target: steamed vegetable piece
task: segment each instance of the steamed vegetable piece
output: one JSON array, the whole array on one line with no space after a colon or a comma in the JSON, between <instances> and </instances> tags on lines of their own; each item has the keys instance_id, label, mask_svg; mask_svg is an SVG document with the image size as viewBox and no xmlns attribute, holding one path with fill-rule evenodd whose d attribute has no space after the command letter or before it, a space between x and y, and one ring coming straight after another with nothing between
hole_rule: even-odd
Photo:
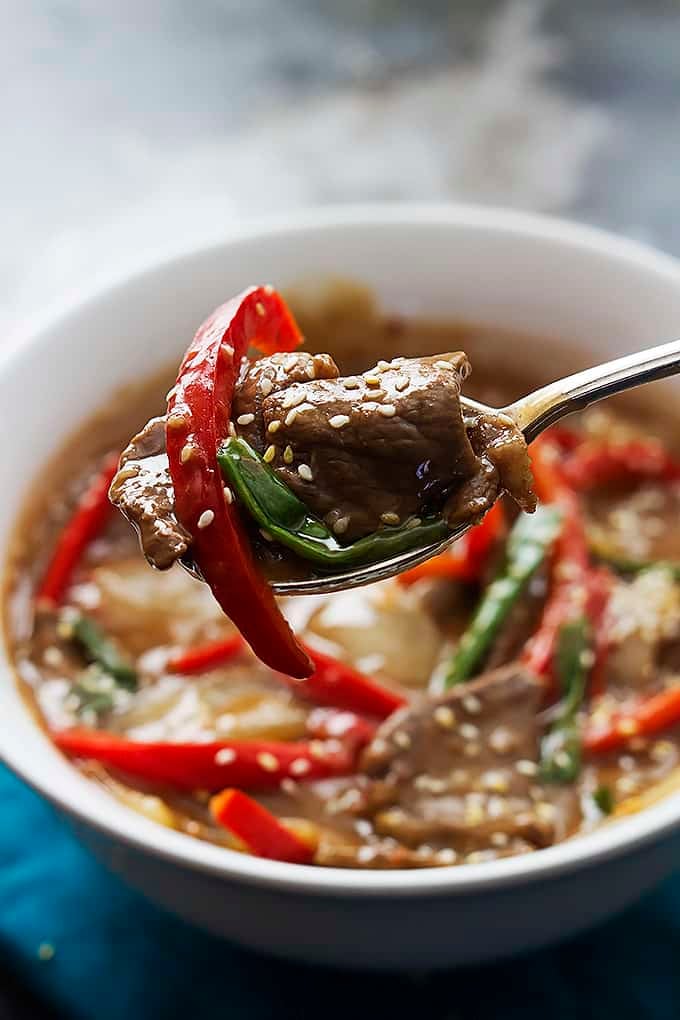
<instances>
[{"instance_id":1,"label":"steamed vegetable piece","mask_svg":"<svg viewBox=\"0 0 680 1020\"><path fill-rule=\"evenodd\" d=\"M74 571L86 548L102 530L113 510L108 498L109 487L117 469L118 457L113 454L104 459L101 467L80 498L73 515L60 535L45 574L36 591L37 604L57 605L61 603Z\"/></svg>"},{"instance_id":2,"label":"steamed vegetable piece","mask_svg":"<svg viewBox=\"0 0 680 1020\"><path fill-rule=\"evenodd\" d=\"M235 789L227 789L212 798L210 802L210 810L215 820L235 836L255 855L269 859L301 864L313 863L314 849L278 820L278 818L253 799Z\"/></svg>"},{"instance_id":3,"label":"steamed vegetable piece","mask_svg":"<svg viewBox=\"0 0 680 1020\"><path fill-rule=\"evenodd\" d=\"M505 563L500 574L485 590L471 622L463 636L450 664L444 683L446 688L463 682L473 675L482 662L501 626L525 589L530 579L544 560L558 533L561 518L558 510L550 506L540 506L532 516L520 515L512 529L508 538Z\"/></svg>"},{"instance_id":4,"label":"steamed vegetable piece","mask_svg":"<svg viewBox=\"0 0 680 1020\"><path fill-rule=\"evenodd\" d=\"M590 648L590 630L587 620L583 617L564 623L560 629L558 637L556 663L562 694L557 716L542 741L540 771L543 781L553 783L571 783L578 777L581 764L581 738L577 719L577 715L584 701L591 653Z\"/></svg>"},{"instance_id":5,"label":"steamed vegetable piece","mask_svg":"<svg viewBox=\"0 0 680 1020\"><path fill-rule=\"evenodd\" d=\"M61 635L76 642L91 662L96 664L103 672L111 676L121 688L131 691L136 690L138 683L136 671L114 643L105 634L91 617L80 614L72 618L67 617L61 621L59 626Z\"/></svg>"},{"instance_id":6,"label":"steamed vegetable piece","mask_svg":"<svg viewBox=\"0 0 680 1020\"><path fill-rule=\"evenodd\" d=\"M60 749L73 757L95 760L140 779L185 791L203 790L215 791L230 785L255 790L277 789L282 779L319 779L349 773L354 767L360 741L371 733L355 730L346 741L249 741L241 740L182 743L132 741L101 730L73 729L52 732L52 738Z\"/></svg>"},{"instance_id":7,"label":"steamed vegetable piece","mask_svg":"<svg viewBox=\"0 0 680 1020\"><path fill-rule=\"evenodd\" d=\"M322 521L310 514L307 508L243 439L230 437L220 447L218 461L226 480L257 525L273 538L304 559L329 570L383 560L402 552L442 540L451 531L440 517L414 525L412 521L398 527L387 527L345 546L341 545Z\"/></svg>"},{"instance_id":8,"label":"steamed vegetable piece","mask_svg":"<svg viewBox=\"0 0 680 1020\"><path fill-rule=\"evenodd\" d=\"M259 572L236 507L227 500L217 458L217 448L229 432L233 394L241 362L251 344L263 351L293 351L302 339L291 314L281 297L268 287L252 288L218 308L200 327L181 364L175 387L170 393L166 423L166 442L176 515L191 537L191 555L224 612L230 617L261 660L277 670L300 678L310 674L311 665L276 603L271 588Z\"/></svg>"},{"instance_id":9,"label":"steamed vegetable piece","mask_svg":"<svg viewBox=\"0 0 680 1020\"><path fill-rule=\"evenodd\" d=\"M470 583L478 582L496 543L504 532L504 514L501 501L493 505L480 523L469 530L446 551L398 575L399 584L408 586L424 579L440 579L457 580Z\"/></svg>"}]
</instances>

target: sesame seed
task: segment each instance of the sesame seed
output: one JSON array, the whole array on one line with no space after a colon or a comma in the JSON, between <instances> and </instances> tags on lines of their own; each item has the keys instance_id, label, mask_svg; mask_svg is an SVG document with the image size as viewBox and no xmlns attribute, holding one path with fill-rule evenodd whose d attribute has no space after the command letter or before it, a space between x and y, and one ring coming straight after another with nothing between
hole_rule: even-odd
<instances>
[{"instance_id":1,"label":"sesame seed","mask_svg":"<svg viewBox=\"0 0 680 1020\"><path fill-rule=\"evenodd\" d=\"M468 713L475 715L480 713L482 709L482 705L479 699L474 695L470 694L465 696L462 700L463 706Z\"/></svg>"},{"instance_id":2,"label":"sesame seed","mask_svg":"<svg viewBox=\"0 0 680 1020\"><path fill-rule=\"evenodd\" d=\"M280 787L281 791L289 795L295 795L297 788L297 783L293 779L287 778L283 778L280 783Z\"/></svg>"},{"instance_id":3,"label":"sesame seed","mask_svg":"<svg viewBox=\"0 0 680 1020\"><path fill-rule=\"evenodd\" d=\"M450 730L454 727L456 720L455 712L448 706L444 705L440 705L433 711L433 717L437 725L443 729Z\"/></svg>"},{"instance_id":4,"label":"sesame seed","mask_svg":"<svg viewBox=\"0 0 680 1020\"><path fill-rule=\"evenodd\" d=\"M505 726L498 726L491 734L489 738L489 744L492 750L498 754L507 754L515 748L516 744L516 739L514 734Z\"/></svg>"},{"instance_id":5,"label":"sesame seed","mask_svg":"<svg viewBox=\"0 0 680 1020\"><path fill-rule=\"evenodd\" d=\"M309 465L303 463L298 466L297 470L300 477L304 480L310 482L313 480L313 474L311 469Z\"/></svg>"},{"instance_id":6,"label":"sesame seed","mask_svg":"<svg viewBox=\"0 0 680 1020\"><path fill-rule=\"evenodd\" d=\"M230 506L233 502L233 494L231 490L227 485L223 489L224 499L225 497L225 502Z\"/></svg>"},{"instance_id":7,"label":"sesame seed","mask_svg":"<svg viewBox=\"0 0 680 1020\"><path fill-rule=\"evenodd\" d=\"M418 527L422 524L422 520L418 517L413 517L407 522L405 526L407 530L411 530L414 528Z\"/></svg>"},{"instance_id":8,"label":"sesame seed","mask_svg":"<svg viewBox=\"0 0 680 1020\"><path fill-rule=\"evenodd\" d=\"M631 776L621 776L616 782L616 787L619 792L623 794L629 794L634 792L637 787L637 781Z\"/></svg>"},{"instance_id":9,"label":"sesame seed","mask_svg":"<svg viewBox=\"0 0 680 1020\"><path fill-rule=\"evenodd\" d=\"M527 759L520 759L515 764L515 768L518 773L525 776L531 777L537 774L538 770L538 767L536 763Z\"/></svg>"},{"instance_id":10,"label":"sesame seed","mask_svg":"<svg viewBox=\"0 0 680 1020\"><path fill-rule=\"evenodd\" d=\"M289 770L292 775L300 776L306 774L311 768L311 764L307 759L301 758L296 758L291 762Z\"/></svg>"},{"instance_id":11,"label":"sesame seed","mask_svg":"<svg viewBox=\"0 0 680 1020\"><path fill-rule=\"evenodd\" d=\"M189 834L193 835L197 835L201 832L199 823L192 819L186 822L186 830Z\"/></svg>"},{"instance_id":12,"label":"sesame seed","mask_svg":"<svg viewBox=\"0 0 680 1020\"><path fill-rule=\"evenodd\" d=\"M189 461L193 455L195 451L195 449L192 444L188 443L182 447L180 454L180 460L182 464L183 464Z\"/></svg>"},{"instance_id":13,"label":"sesame seed","mask_svg":"<svg viewBox=\"0 0 680 1020\"><path fill-rule=\"evenodd\" d=\"M287 445L284 450L283 457L284 463L289 464L293 463L294 455L293 450L291 446Z\"/></svg>"},{"instance_id":14,"label":"sesame seed","mask_svg":"<svg viewBox=\"0 0 680 1020\"><path fill-rule=\"evenodd\" d=\"M306 368L305 373L308 379L312 380L315 378L316 372L315 365L313 361L308 364Z\"/></svg>"},{"instance_id":15,"label":"sesame seed","mask_svg":"<svg viewBox=\"0 0 680 1020\"><path fill-rule=\"evenodd\" d=\"M297 406L305 400L305 393L303 389L299 388L290 388L283 398L282 405L284 409L293 408Z\"/></svg>"},{"instance_id":16,"label":"sesame seed","mask_svg":"<svg viewBox=\"0 0 680 1020\"><path fill-rule=\"evenodd\" d=\"M397 377L395 383L395 387L399 392L404 391L408 387L409 383L409 377L402 375Z\"/></svg>"},{"instance_id":17,"label":"sesame seed","mask_svg":"<svg viewBox=\"0 0 680 1020\"><path fill-rule=\"evenodd\" d=\"M619 733L624 736L634 736L638 731L638 722L632 718L628 719L623 718L619 723L617 728Z\"/></svg>"},{"instance_id":18,"label":"sesame seed","mask_svg":"<svg viewBox=\"0 0 680 1020\"><path fill-rule=\"evenodd\" d=\"M231 763L237 758L236 752L231 748L222 748L216 752L214 760L217 765L226 765Z\"/></svg>"},{"instance_id":19,"label":"sesame seed","mask_svg":"<svg viewBox=\"0 0 680 1020\"><path fill-rule=\"evenodd\" d=\"M378 361L376 368L376 371L383 372L391 368L390 363L383 359Z\"/></svg>"},{"instance_id":20,"label":"sesame seed","mask_svg":"<svg viewBox=\"0 0 680 1020\"><path fill-rule=\"evenodd\" d=\"M57 646L48 646L43 653L43 660L46 665L56 668L63 664L63 653Z\"/></svg>"},{"instance_id":21,"label":"sesame seed","mask_svg":"<svg viewBox=\"0 0 680 1020\"><path fill-rule=\"evenodd\" d=\"M460 724L459 731L464 740L473 740L479 737L479 728L473 724L467 722Z\"/></svg>"},{"instance_id":22,"label":"sesame seed","mask_svg":"<svg viewBox=\"0 0 680 1020\"><path fill-rule=\"evenodd\" d=\"M335 534L343 534L347 531L350 521L350 516L344 516L337 519L332 525L332 529Z\"/></svg>"},{"instance_id":23,"label":"sesame seed","mask_svg":"<svg viewBox=\"0 0 680 1020\"><path fill-rule=\"evenodd\" d=\"M229 420L228 427L228 435L231 437L236 437L237 434L236 429L233 422Z\"/></svg>"},{"instance_id":24,"label":"sesame seed","mask_svg":"<svg viewBox=\"0 0 680 1020\"><path fill-rule=\"evenodd\" d=\"M274 459L276 455L276 447L273 445L269 445L265 451L263 455L263 459L265 463L271 463Z\"/></svg>"},{"instance_id":25,"label":"sesame seed","mask_svg":"<svg viewBox=\"0 0 680 1020\"><path fill-rule=\"evenodd\" d=\"M396 731L393 736L393 742L399 747L406 750L411 747L411 743L412 743L410 735L404 731Z\"/></svg>"},{"instance_id":26,"label":"sesame seed","mask_svg":"<svg viewBox=\"0 0 680 1020\"><path fill-rule=\"evenodd\" d=\"M335 429L339 429L350 423L351 418L348 415L344 414L333 415L329 420L329 425Z\"/></svg>"},{"instance_id":27,"label":"sesame seed","mask_svg":"<svg viewBox=\"0 0 680 1020\"><path fill-rule=\"evenodd\" d=\"M269 423L268 428L268 432L272 434L278 431L282 424L281 420L275 419Z\"/></svg>"},{"instance_id":28,"label":"sesame seed","mask_svg":"<svg viewBox=\"0 0 680 1020\"><path fill-rule=\"evenodd\" d=\"M297 410L291 409L287 414L284 420L284 425L288 426L292 425L295 420L297 416Z\"/></svg>"},{"instance_id":29,"label":"sesame seed","mask_svg":"<svg viewBox=\"0 0 680 1020\"><path fill-rule=\"evenodd\" d=\"M349 377L342 380L343 387L349 390L359 388L360 384L359 380L355 377Z\"/></svg>"},{"instance_id":30,"label":"sesame seed","mask_svg":"<svg viewBox=\"0 0 680 1020\"><path fill-rule=\"evenodd\" d=\"M265 771L272 772L277 770L280 766L278 758L270 752L263 751L256 754L256 761Z\"/></svg>"},{"instance_id":31,"label":"sesame seed","mask_svg":"<svg viewBox=\"0 0 680 1020\"><path fill-rule=\"evenodd\" d=\"M266 314L264 306L259 300L255 304L255 310L258 316L264 317Z\"/></svg>"},{"instance_id":32,"label":"sesame seed","mask_svg":"<svg viewBox=\"0 0 680 1020\"><path fill-rule=\"evenodd\" d=\"M537 816L540 820L548 823L554 821L556 814L556 809L553 804L544 801L536 804L534 809Z\"/></svg>"},{"instance_id":33,"label":"sesame seed","mask_svg":"<svg viewBox=\"0 0 680 1020\"><path fill-rule=\"evenodd\" d=\"M173 413L167 416L166 426L171 429L178 429L183 428L186 424L186 419L184 415L177 413Z\"/></svg>"},{"instance_id":34,"label":"sesame seed","mask_svg":"<svg viewBox=\"0 0 680 1020\"><path fill-rule=\"evenodd\" d=\"M395 416L396 412L396 407L392 404L382 404L377 407L377 412L382 416L386 418L390 418Z\"/></svg>"},{"instance_id":35,"label":"sesame seed","mask_svg":"<svg viewBox=\"0 0 680 1020\"><path fill-rule=\"evenodd\" d=\"M324 743L319 740L311 740L309 746L310 755L318 760L323 760L326 756L326 749Z\"/></svg>"},{"instance_id":36,"label":"sesame seed","mask_svg":"<svg viewBox=\"0 0 680 1020\"><path fill-rule=\"evenodd\" d=\"M50 943L40 943L37 954L39 959L44 962L50 961L55 956L55 947Z\"/></svg>"},{"instance_id":37,"label":"sesame seed","mask_svg":"<svg viewBox=\"0 0 680 1020\"><path fill-rule=\"evenodd\" d=\"M203 511L199 517L197 523L197 527L202 530L206 528L211 525L214 520L214 512L210 509L206 509L208 510Z\"/></svg>"},{"instance_id":38,"label":"sesame seed","mask_svg":"<svg viewBox=\"0 0 680 1020\"><path fill-rule=\"evenodd\" d=\"M656 742L655 742L650 751L650 757L655 761L662 761L674 752L674 746L671 742L661 740Z\"/></svg>"},{"instance_id":39,"label":"sesame seed","mask_svg":"<svg viewBox=\"0 0 680 1020\"><path fill-rule=\"evenodd\" d=\"M387 525L395 525L395 526L400 524L400 519L399 515L393 512L385 512L380 515L381 522Z\"/></svg>"},{"instance_id":40,"label":"sesame seed","mask_svg":"<svg viewBox=\"0 0 680 1020\"><path fill-rule=\"evenodd\" d=\"M271 392L273 388L273 381L268 377L266 376L261 379L260 385L260 390L263 396L268 396Z\"/></svg>"},{"instance_id":41,"label":"sesame seed","mask_svg":"<svg viewBox=\"0 0 680 1020\"><path fill-rule=\"evenodd\" d=\"M559 751L555 754L555 762L558 767L564 769L569 768L571 761L570 756L569 756L565 750Z\"/></svg>"},{"instance_id":42,"label":"sesame seed","mask_svg":"<svg viewBox=\"0 0 680 1020\"><path fill-rule=\"evenodd\" d=\"M220 349L221 356L226 360L232 360L233 356L233 347L226 343L222 343Z\"/></svg>"},{"instance_id":43,"label":"sesame seed","mask_svg":"<svg viewBox=\"0 0 680 1020\"><path fill-rule=\"evenodd\" d=\"M466 807L464 818L466 824L470 826L476 826L483 822L486 814L480 804L473 802Z\"/></svg>"},{"instance_id":44,"label":"sesame seed","mask_svg":"<svg viewBox=\"0 0 680 1020\"><path fill-rule=\"evenodd\" d=\"M508 792L509 784L506 776L500 771L490 770L482 775L482 784L486 790L497 793L504 793Z\"/></svg>"},{"instance_id":45,"label":"sesame seed","mask_svg":"<svg viewBox=\"0 0 680 1020\"><path fill-rule=\"evenodd\" d=\"M439 863L444 864L454 864L457 858L456 852L451 848L444 848L436 852L436 858Z\"/></svg>"},{"instance_id":46,"label":"sesame seed","mask_svg":"<svg viewBox=\"0 0 680 1020\"><path fill-rule=\"evenodd\" d=\"M422 774L415 777L414 781L414 785L418 790L434 794L441 794L445 792L447 788L447 784L445 780L425 774Z\"/></svg>"},{"instance_id":47,"label":"sesame seed","mask_svg":"<svg viewBox=\"0 0 680 1020\"><path fill-rule=\"evenodd\" d=\"M490 835L490 841L493 846L498 847L504 847L508 845L509 841L508 835L504 832L495 832Z\"/></svg>"},{"instance_id":48,"label":"sesame seed","mask_svg":"<svg viewBox=\"0 0 680 1020\"><path fill-rule=\"evenodd\" d=\"M237 424L243 426L250 425L254 420L256 416L252 413L247 413L240 415L237 419Z\"/></svg>"},{"instance_id":49,"label":"sesame seed","mask_svg":"<svg viewBox=\"0 0 680 1020\"><path fill-rule=\"evenodd\" d=\"M454 366L450 362L442 360L438 360L434 362L436 366L446 370L453 370Z\"/></svg>"},{"instance_id":50,"label":"sesame seed","mask_svg":"<svg viewBox=\"0 0 680 1020\"><path fill-rule=\"evenodd\" d=\"M265 541L269 542L273 542L274 538L272 534L265 529L261 528L258 529L261 536Z\"/></svg>"},{"instance_id":51,"label":"sesame seed","mask_svg":"<svg viewBox=\"0 0 680 1020\"><path fill-rule=\"evenodd\" d=\"M380 385L380 380L378 376L371 374L363 376L367 385L372 387Z\"/></svg>"}]
</instances>

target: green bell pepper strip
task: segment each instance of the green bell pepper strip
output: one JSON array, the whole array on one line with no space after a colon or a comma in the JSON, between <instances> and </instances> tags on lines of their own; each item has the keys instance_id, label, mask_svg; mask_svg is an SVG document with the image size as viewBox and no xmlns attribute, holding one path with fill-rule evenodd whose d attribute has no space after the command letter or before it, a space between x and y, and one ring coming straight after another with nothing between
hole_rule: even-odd
<instances>
[{"instance_id":1,"label":"green bell pepper strip","mask_svg":"<svg viewBox=\"0 0 680 1020\"><path fill-rule=\"evenodd\" d=\"M561 519L560 511L553 505L541 505L533 515L520 515L512 528L507 541L505 564L500 574L485 590L472 619L455 652L444 680L444 687L448 688L463 682L472 676L483 660L497 634L531 578L544 560L558 533Z\"/></svg>"},{"instance_id":2,"label":"green bell pepper strip","mask_svg":"<svg viewBox=\"0 0 680 1020\"><path fill-rule=\"evenodd\" d=\"M307 507L278 477L243 438L230 437L218 449L218 462L223 474L243 506L259 527L280 543L301 557L328 571L387 559L410 549L438 542L450 534L450 529L441 518L427 519L420 524L386 528L348 545L341 545L324 523L310 513Z\"/></svg>"},{"instance_id":3,"label":"green bell pepper strip","mask_svg":"<svg viewBox=\"0 0 680 1020\"><path fill-rule=\"evenodd\" d=\"M582 616L563 625L559 634L556 658L557 673L562 689L563 695L558 714L541 743L540 775L543 781L553 783L571 783L577 778L581 767L582 744L577 715L583 703L589 670L590 640L591 636L590 627L585 617Z\"/></svg>"},{"instance_id":4,"label":"green bell pepper strip","mask_svg":"<svg viewBox=\"0 0 680 1020\"><path fill-rule=\"evenodd\" d=\"M91 618L84 615L79 615L73 619L64 619L59 626L61 635L76 642L90 661L100 667L103 672L113 677L119 687L129 691L136 691L138 684L137 673L127 660L123 657L117 647Z\"/></svg>"}]
</instances>

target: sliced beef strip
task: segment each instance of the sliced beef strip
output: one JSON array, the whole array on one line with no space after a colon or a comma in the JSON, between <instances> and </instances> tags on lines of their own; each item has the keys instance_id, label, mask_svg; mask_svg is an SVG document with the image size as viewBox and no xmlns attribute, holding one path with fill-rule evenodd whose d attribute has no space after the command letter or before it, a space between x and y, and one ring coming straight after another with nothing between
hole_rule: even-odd
<instances>
[{"instance_id":1,"label":"sliced beef strip","mask_svg":"<svg viewBox=\"0 0 680 1020\"><path fill-rule=\"evenodd\" d=\"M165 442L165 417L157 417L150 420L140 433L133 437L128 446L122 453L118 472L114 478L109 493L112 503L119 508L138 532L144 554L149 562L159 569L167 569L187 551L191 540L190 535L178 521L174 512L174 494L167 460Z\"/></svg>"},{"instance_id":2,"label":"sliced beef strip","mask_svg":"<svg viewBox=\"0 0 680 1020\"><path fill-rule=\"evenodd\" d=\"M237 423L239 435L261 454L269 444L263 419L263 402L270 396L299 383L307 383L316 379L336 379L340 372L329 354L311 354L304 352L283 354L277 354L251 362L244 362L243 370L235 391L232 418ZM238 419L245 416L246 424L238 423Z\"/></svg>"},{"instance_id":3,"label":"sliced beef strip","mask_svg":"<svg viewBox=\"0 0 680 1020\"><path fill-rule=\"evenodd\" d=\"M539 682L517 664L511 664L458 687L440 699L431 699L396 712L383 724L364 753L361 768L370 778L359 810L369 818L378 835L390 836L405 846L451 847L460 853L500 850L514 852L548 845L564 837L574 826L578 807L573 792L538 786L535 776L539 734L537 718L542 692Z\"/></svg>"},{"instance_id":4,"label":"sliced beef strip","mask_svg":"<svg viewBox=\"0 0 680 1020\"><path fill-rule=\"evenodd\" d=\"M276 454L272 462L283 481L320 517L349 541L373 532L383 524L395 524L439 506L452 491L464 493L463 499L454 497L444 511L453 524L482 514L493 502L508 479L513 484L513 493L527 506L530 502L528 459L521 435L503 420L494 434L487 422L487 435L505 452L497 457L498 464L479 459L472 446L461 415L460 389L470 367L462 351L433 357L382 362L359 377L309 381L272 394L262 403L263 425ZM509 471L507 453L513 447L524 460L524 469ZM289 465L283 455L288 448ZM518 489L518 476L525 477Z\"/></svg>"}]
</instances>

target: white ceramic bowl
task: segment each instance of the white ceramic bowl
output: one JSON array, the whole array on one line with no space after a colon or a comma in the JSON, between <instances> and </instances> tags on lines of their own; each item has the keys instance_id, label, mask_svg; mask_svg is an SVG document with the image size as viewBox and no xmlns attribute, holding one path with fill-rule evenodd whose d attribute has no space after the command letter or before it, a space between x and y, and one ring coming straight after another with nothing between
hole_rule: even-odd
<instances>
[{"instance_id":1,"label":"white ceramic bowl","mask_svg":"<svg viewBox=\"0 0 680 1020\"><path fill-rule=\"evenodd\" d=\"M370 206L300 215L250 227L223 242L162 259L85 297L79 296L37 324L0 360L0 396L6 439L0 466L0 550L4 547L29 483L25 465L39 466L70 431L119 385L180 355L204 315L224 299L255 281L285 285L310 275L341 274L366 281L388 309L470 319L570 341L584 364L680 336L680 274L677 263L644 247L582 227L523 214L459 207ZM486 959L536 946L582 929L627 904L676 866L680 846L680 796L671 797L645 812L586 836L525 856L484 864L410 872L365 872L295 866L243 856L163 828L130 811L78 774L38 730L17 691L4 652L0 652L2 715L0 750L8 765L65 813L82 839L110 867L151 898L193 922L247 945L301 959L374 968L426 968ZM512 355L518 365L533 355L531 344Z\"/></svg>"}]
</instances>

